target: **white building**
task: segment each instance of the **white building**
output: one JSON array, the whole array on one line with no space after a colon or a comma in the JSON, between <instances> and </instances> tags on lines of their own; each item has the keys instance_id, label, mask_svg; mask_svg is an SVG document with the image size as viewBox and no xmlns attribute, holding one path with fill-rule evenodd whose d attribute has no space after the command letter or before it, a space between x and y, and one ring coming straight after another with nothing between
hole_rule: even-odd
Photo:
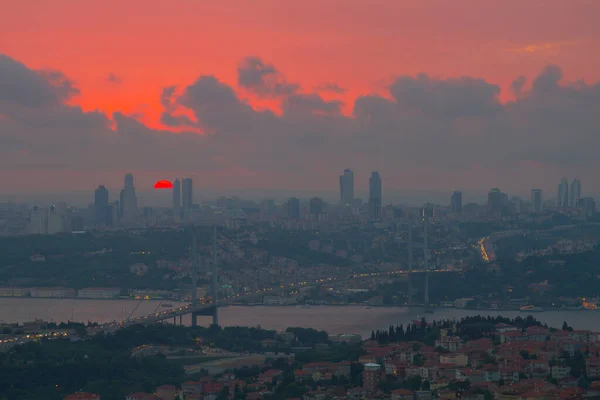
<instances>
[{"instance_id":1,"label":"white building","mask_svg":"<svg viewBox=\"0 0 600 400\"><path fill-rule=\"evenodd\" d=\"M78 291L78 296L76 296L80 298L93 299L113 299L117 297L121 294L121 288L83 288Z\"/></svg>"},{"instance_id":2,"label":"white building","mask_svg":"<svg viewBox=\"0 0 600 400\"><path fill-rule=\"evenodd\" d=\"M75 289L60 287L45 287L43 288L32 288L30 292L31 297L40 298L76 298L76 293Z\"/></svg>"}]
</instances>

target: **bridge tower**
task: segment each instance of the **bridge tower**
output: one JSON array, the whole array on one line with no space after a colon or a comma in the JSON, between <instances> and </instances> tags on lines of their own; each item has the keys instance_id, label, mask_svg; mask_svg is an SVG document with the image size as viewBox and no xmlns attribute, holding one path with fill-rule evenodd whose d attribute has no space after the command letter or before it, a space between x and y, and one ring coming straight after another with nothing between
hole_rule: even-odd
<instances>
[{"instance_id":1,"label":"bridge tower","mask_svg":"<svg viewBox=\"0 0 600 400\"><path fill-rule=\"evenodd\" d=\"M215 327L219 325L218 310L218 277L217 273L218 269L217 262L217 229L216 225L213 225L212 254L213 252L212 263L211 290L211 293L213 301L214 309L212 317L214 318L212 323Z\"/></svg>"},{"instance_id":2,"label":"bridge tower","mask_svg":"<svg viewBox=\"0 0 600 400\"><path fill-rule=\"evenodd\" d=\"M408 277L408 306L412 305L413 296L412 283L413 258L413 254L412 233L413 235L412 219L409 218L408 223L408 268L409 272Z\"/></svg>"},{"instance_id":3,"label":"bridge tower","mask_svg":"<svg viewBox=\"0 0 600 400\"><path fill-rule=\"evenodd\" d=\"M210 289L213 305L210 309L201 311L196 311L197 303L197 279L198 263L197 246L196 227L193 227L193 237L191 249L192 277L192 306L194 310L191 314L192 326L197 326L197 319L198 315L212 315L212 325L218 326L219 322L218 315L218 276L217 253L217 230L216 225L213 226L212 245L212 251L211 280Z\"/></svg>"},{"instance_id":4,"label":"bridge tower","mask_svg":"<svg viewBox=\"0 0 600 400\"><path fill-rule=\"evenodd\" d=\"M424 276L424 306L428 309L430 305L429 298L429 261L428 238L428 214L426 210L424 217L424 271L425 269Z\"/></svg>"},{"instance_id":5,"label":"bridge tower","mask_svg":"<svg viewBox=\"0 0 600 400\"><path fill-rule=\"evenodd\" d=\"M194 311L197 306L197 280L198 264L197 245L197 241L196 228L194 225L192 228L192 237L191 252L190 257L192 272L191 270L192 290L191 300ZM193 327L197 326L197 313L192 311L191 316L191 324Z\"/></svg>"}]
</instances>

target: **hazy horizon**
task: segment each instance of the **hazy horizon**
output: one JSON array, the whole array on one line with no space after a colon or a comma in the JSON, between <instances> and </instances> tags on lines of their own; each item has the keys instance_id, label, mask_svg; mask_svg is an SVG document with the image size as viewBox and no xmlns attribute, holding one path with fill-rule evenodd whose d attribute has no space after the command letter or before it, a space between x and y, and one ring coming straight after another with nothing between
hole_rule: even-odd
<instances>
[{"instance_id":1,"label":"hazy horizon","mask_svg":"<svg viewBox=\"0 0 600 400\"><path fill-rule=\"evenodd\" d=\"M196 188L333 191L344 168L354 169L357 187L365 186L371 170L380 171L385 187L419 192L440 191L486 192L493 187L524 196L534 186L552 194L563 176L582 179L584 194L600 193L596 177L600 162L596 149L600 148L600 26L594 18L600 14L600 2L547 0L507 1L495 5L473 0L378 2L377 8L361 0L347 0L341 8L334 2L311 0L276 3L272 1L194 2L176 0L170 3L107 0L101 3L55 0L51 2L7 2L4 7L10 17L0 27L0 188L3 193L61 192L94 188L99 184L119 188L126 171L135 174L138 188L150 187L155 180L178 176L193 177Z\"/></svg>"},{"instance_id":2,"label":"hazy horizon","mask_svg":"<svg viewBox=\"0 0 600 400\"><path fill-rule=\"evenodd\" d=\"M308 191L273 189L224 189L194 188L194 202L200 204L213 201L220 197L236 196L244 200L259 202L263 200L272 199L278 204L282 204L291 197L297 197L303 201L307 201L312 197L320 197L329 203L335 204L339 202L339 191L331 190L316 190ZM64 201L71 205L82 207L88 206L94 202L94 191L77 191L49 193L0 194L0 203L13 202L46 206L60 201ZM450 197L453 192L429 190L383 190L383 204L389 204L411 206L420 206L427 202L438 204L442 206L450 204ZM137 192L139 206L162 207L172 207L172 191L168 189L158 190L154 189L138 190ZM487 191L462 191L463 205L472 202L482 204L487 202ZM109 201L115 201L119 199L120 188L113 188L107 187L109 194ZM361 199L366 202L368 198L368 189L356 189L355 197ZM522 193L506 193L510 196L517 196L526 201L530 201L530 193L520 192ZM549 193L544 192L544 201L557 198L555 192Z\"/></svg>"}]
</instances>

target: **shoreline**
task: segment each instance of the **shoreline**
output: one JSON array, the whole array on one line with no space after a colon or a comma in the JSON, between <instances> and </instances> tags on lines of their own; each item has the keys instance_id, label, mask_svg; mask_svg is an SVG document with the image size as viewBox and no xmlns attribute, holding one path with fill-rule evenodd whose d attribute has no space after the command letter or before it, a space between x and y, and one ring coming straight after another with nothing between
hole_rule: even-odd
<instances>
[{"instance_id":1,"label":"shoreline","mask_svg":"<svg viewBox=\"0 0 600 400\"><path fill-rule=\"evenodd\" d=\"M296 304L238 304L220 305L219 308L236 307L290 307L306 309L325 307L348 307L371 308L388 308L411 309L422 309L427 308L423 305L375 305L353 304L329 304L309 305L309 308L301 307L304 305ZM144 302L153 303L162 302L184 304L189 304L189 302L171 299L145 299L123 298L114 298L110 299L102 298L82 298L76 297L72 298L44 297L40 297L0 296L0 300L10 299L13 300L37 300L44 301L51 300L82 301L97 301L101 302L118 301ZM494 312L520 312L525 315L537 315L546 312L590 311L600 311L600 309L574 308L548 308L541 311L528 312L522 311L518 308L477 308L439 307L431 306L430 308L434 310L434 315L436 310L460 310L471 311Z\"/></svg>"}]
</instances>

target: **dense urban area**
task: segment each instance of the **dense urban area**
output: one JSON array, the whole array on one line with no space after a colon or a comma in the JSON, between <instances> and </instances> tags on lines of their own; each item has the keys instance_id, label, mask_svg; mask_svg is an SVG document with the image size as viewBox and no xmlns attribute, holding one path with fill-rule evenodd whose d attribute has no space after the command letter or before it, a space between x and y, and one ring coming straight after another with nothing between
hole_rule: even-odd
<instances>
[{"instance_id":1,"label":"dense urban area","mask_svg":"<svg viewBox=\"0 0 600 400\"><path fill-rule=\"evenodd\" d=\"M487 204L463 203L460 191L449 196L449 205L426 204L421 207L382 205L382 179L376 171L371 178L368 202L354 197L354 173L347 169L340 178L340 203L328 204L318 197L304 201L294 197L280 204L268 199L259 204L238 198L222 198L200 205L193 202L192 179L176 180L172 186L172 207L139 208L132 175L127 175L118 201L109 202L108 190L101 185L95 192L94 203L88 208L68 207L64 202L49 206L5 204L1 207L0 227L5 236L1 237L0 296L10 297L110 299L115 298L190 300L194 286L200 299L210 297L212 273L217 275L216 295L220 298L240 297L238 304L366 304L370 306L423 304L427 306L496 309L516 309L529 306L544 308L596 308L596 289L600 276L597 265L600 225L594 201L581 195L581 184L576 178L569 186L565 178L560 183L557 199L543 201L543 191L533 188L531 202L508 196L495 188L489 191ZM191 236L196 235L198 267L193 268ZM213 239L212 226L218 227ZM219 263L213 272L212 263Z\"/></svg>"},{"instance_id":2,"label":"dense urban area","mask_svg":"<svg viewBox=\"0 0 600 400\"><path fill-rule=\"evenodd\" d=\"M0 399L130 400L221 399L478 399L575 399L600 397L600 333L569 326L549 327L529 315L550 310L585 310L596 317L600 276L600 222L592 199L581 196L581 182L561 180L557 199L543 201L543 192L534 188L529 202L491 189L486 204L463 203L460 191L449 195L449 205L427 204L420 206L382 205L382 180L377 172L370 177L368 201L355 198L353 172L347 169L340 178L340 202L330 205L320 198L254 201L229 197L195 205L191 179L164 183L173 194L171 207L139 207L131 174L127 175L118 201L110 202L107 189L100 185L89 208L76 208L63 203L48 205L3 204L1 208L0 267L0 296L14 299L77 299L157 301L155 313L103 322L46 321L2 322L0 342ZM301 327L277 331L253 327L220 327L218 320L218 306L260 306L292 306L309 309L322 305L346 307L419 307L429 316L383 330L375 325L369 338L350 332L333 334ZM448 308L493 311L521 311L523 316L514 319L485 316L435 320L436 310ZM213 315L211 327L197 326L196 315ZM192 314L192 326L183 326L181 317Z\"/></svg>"}]
</instances>

